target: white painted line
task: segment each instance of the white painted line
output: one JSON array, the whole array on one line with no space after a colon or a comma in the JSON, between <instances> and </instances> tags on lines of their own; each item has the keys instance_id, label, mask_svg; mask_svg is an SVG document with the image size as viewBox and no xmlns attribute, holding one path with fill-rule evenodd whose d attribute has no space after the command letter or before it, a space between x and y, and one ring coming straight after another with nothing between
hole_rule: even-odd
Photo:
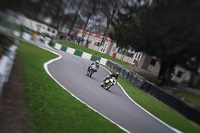
<instances>
[{"instance_id":1,"label":"white painted line","mask_svg":"<svg viewBox=\"0 0 200 133\"><path fill-rule=\"evenodd\" d=\"M47 61L49 62L44 63L44 65L43 65L45 70L50 77L65 90L69 92L67 93L69 93L78 100L90 108L94 111L101 115L102 116L110 121L114 124L118 126L120 128L126 132L130 133L131 132L127 130L110 119L99 112L87 104L77 97L72 93L68 90L54 78L51 74L48 69L48 65L57 60L61 59L62 57L62 55L58 56L60 57ZM56 53L50 50L47 51L49 51L55 54ZM44 48L43 48L43 49L47 50ZM46 45L49 47L47 44Z\"/></svg>"},{"instance_id":2,"label":"white painted line","mask_svg":"<svg viewBox=\"0 0 200 133\"><path fill-rule=\"evenodd\" d=\"M151 116L166 126L177 133L182 133L182 132L172 127L161 120L156 117L152 114L146 110L134 101L126 92L121 85L117 82L117 83L120 87L122 90L130 100L144 111ZM111 73L107 68L103 67L105 69L111 74Z\"/></svg>"},{"instance_id":3,"label":"white painted line","mask_svg":"<svg viewBox=\"0 0 200 133\"><path fill-rule=\"evenodd\" d=\"M119 127L123 130L127 132L129 132L129 131L119 125L102 114L94 109L90 106L88 105L73 94L63 86L52 76L48 70L48 67L47 66L54 61L55 61L55 59L51 60L45 63L44 66L44 67L46 71L52 79L54 79L61 87L67 91L78 100L85 104L86 105L90 108L104 117ZM156 117L152 114L146 110L138 104L130 97L119 83L117 83L125 94L126 94L129 99L135 104L148 114L160 122L164 125L177 133L182 133L182 132L172 127ZM104 67L103 68L109 72L111 75L111 72L107 69ZM56 59L57 60L61 58L57 58ZM51 51L54 53L56 52ZM47 44L46 45L49 47ZM61 57L62 59L62 56L60 56Z\"/></svg>"}]
</instances>

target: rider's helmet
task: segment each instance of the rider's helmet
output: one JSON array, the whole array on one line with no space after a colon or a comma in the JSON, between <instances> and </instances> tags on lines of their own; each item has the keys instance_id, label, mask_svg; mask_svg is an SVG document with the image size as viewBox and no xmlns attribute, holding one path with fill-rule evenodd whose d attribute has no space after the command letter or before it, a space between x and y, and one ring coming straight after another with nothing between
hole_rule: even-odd
<instances>
[{"instance_id":1,"label":"rider's helmet","mask_svg":"<svg viewBox=\"0 0 200 133\"><path fill-rule=\"evenodd\" d=\"M99 64L99 60L96 60L96 64Z\"/></svg>"},{"instance_id":2,"label":"rider's helmet","mask_svg":"<svg viewBox=\"0 0 200 133\"><path fill-rule=\"evenodd\" d=\"M115 75L116 76L118 77L119 76L119 72L116 72Z\"/></svg>"}]
</instances>

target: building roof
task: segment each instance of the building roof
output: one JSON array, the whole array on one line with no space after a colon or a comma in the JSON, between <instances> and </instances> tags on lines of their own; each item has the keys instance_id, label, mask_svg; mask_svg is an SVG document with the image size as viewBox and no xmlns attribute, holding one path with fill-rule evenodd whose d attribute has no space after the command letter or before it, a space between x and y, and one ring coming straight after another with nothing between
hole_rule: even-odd
<instances>
[{"instance_id":1,"label":"building roof","mask_svg":"<svg viewBox=\"0 0 200 133\"><path fill-rule=\"evenodd\" d=\"M86 32L86 34L92 36L97 37L102 39L104 37L101 35L90 32ZM77 29L77 31L83 33L84 31L85 30ZM112 41L112 39L108 37L106 37L106 40L111 41Z\"/></svg>"}]
</instances>

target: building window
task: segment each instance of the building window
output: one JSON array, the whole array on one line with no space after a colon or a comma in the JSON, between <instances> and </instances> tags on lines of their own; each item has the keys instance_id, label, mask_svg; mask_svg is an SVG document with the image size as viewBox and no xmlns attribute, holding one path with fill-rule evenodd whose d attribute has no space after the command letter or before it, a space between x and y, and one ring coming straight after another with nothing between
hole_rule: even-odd
<instances>
[{"instance_id":1,"label":"building window","mask_svg":"<svg viewBox=\"0 0 200 133\"><path fill-rule=\"evenodd\" d=\"M139 54L137 59L139 60L141 56L141 54Z\"/></svg>"},{"instance_id":2,"label":"building window","mask_svg":"<svg viewBox=\"0 0 200 133\"><path fill-rule=\"evenodd\" d=\"M87 37L86 36L83 38L83 42L86 42L87 41Z\"/></svg>"},{"instance_id":3,"label":"building window","mask_svg":"<svg viewBox=\"0 0 200 133\"><path fill-rule=\"evenodd\" d=\"M133 58L134 53L131 53L127 52L126 56Z\"/></svg>"},{"instance_id":4,"label":"building window","mask_svg":"<svg viewBox=\"0 0 200 133\"><path fill-rule=\"evenodd\" d=\"M139 53L137 53L135 57L135 59L138 59L139 55Z\"/></svg>"},{"instance_id":5,"label":"building window","mask_svg":"<svg viewBox=\"0 0 200 133\"><path fill-rule=\"evenodd\" d=\"M94 44L94 45L99 47L100 45L100 41L98 41L96 40Z\"/></svg>"},{"instance_id":6,"label":"building window","mask_svg":"<svg viewBox=\"0 0 200 133\"><path fill-rule=\"evenodd\" d=\"M180 71L179 70L176 76L176 77L181 78L181 77L183 73Z\"/></svg>"},{"instance_id":7,"label":"building window","mask_svg":"<svg viewBox=\"0 0 200 133\"><path fill-rule=\"evenodd\" d=\"M138 60L140 60L141 54L142 53L136 53L135 57L134 58Z\"/></svg>"},{"instance_id":8,"label":"building window","mask_svg":"<svg viewBox=\"0 0 200 133\"><path fill-rule=\"evenodd\" d=\"M112 50L114 53L116 49L115 45Z\"/></svg>"},{"instance_id":9,"label":"building window","mask_svg":"<svg viewBox=\"0 0 200 133\"><path fill-rule=\"evenodd\" d=\"M52 30L52 33L55 33L55 30Z\"/></svg>"},{"instance_id":10,"label":"building window","mask_svg":"<svg viewBox=\"0 0 200 133\"><path fill-rule=\"evenodd\" d=\"M107 43L104 43L103 48L106 48L107 47Z\"/></svg>"},{"instance_id":11,"label":"building window","mask_svg":"<svg viewBox=\"0 0 200 133\"><path fill-rule=\"evenodd\" d=\"M50 28L48 28L47 31L50 31Z\"/></svg>"},{"instance_id":12,"label":"building window","mask_svg":"<svg viewBox=\"0 0 200 133\"><path fill-rule=\"evenodd\" d=\"M103 54L105 50L105 48L102 48L101 51Z\"/></svg>"},{"instance_id":13,"label":"building window","mask_svg":"<svg viewBox=\"0 0 200 133\"><path fill-rule=\"evenodd\" d=\"M156 59L152 59L150 63L150 65L155 66L156 62Z\"/></svg>"},{"instance_id":14,"label":"building window","mask_svg":"<svg viewBox=\"0 0 200 133\"><path fill-rule=\"evenodd\" d=\"M92 41L92 39L90 39L89 42L90 44Z\"/></svg>"},{"instance_id":15,"label":"building window","mask_svg":"<svg viewBox=\"0 0 200 133\"><path fill-rule=\"evenodd\" d=\"M126 54L127 57L133 58L134 52L135 51L129 50L128 50Z\"/></svg>"},{"instance_id":16,"label":"building window","mask_svg":"<svg viewBox=\"0 0 200 133\"><path fill-rule=\"evenodd\" d=\"M124 48L119 48L118 51L119 54L124 54L125 50Z\"/></svg>"}]
</instances>

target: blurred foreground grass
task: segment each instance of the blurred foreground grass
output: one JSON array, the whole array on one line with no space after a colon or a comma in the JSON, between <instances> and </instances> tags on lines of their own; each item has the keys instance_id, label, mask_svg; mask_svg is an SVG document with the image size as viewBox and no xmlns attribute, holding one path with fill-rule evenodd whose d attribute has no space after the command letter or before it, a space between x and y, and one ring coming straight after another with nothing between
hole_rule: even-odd
<instances>
[{"instance_id":1,"label":"blurred foreground grass","mask_svg":"<svg viewBox=\"0 0 200 133\"><path fill-rule=\"evenodd\" d=\"M31 121L33 125L33 129L27 129L37 133L45 133L74 132L88 132L86 133L101 132L108 133L112 132L119 133L124 132L120 128L115 125L97 113L92 110L69 94L69 93L58 85L46 72L43 67L43 64L51 59L56 58L57 56L49 52L39 48L31 44L22 41L18 50L18 54L20 55L22 72L23 76L23 82L22 80L23 90L23 94L25 102L25 108L27 117Z\"/></svg>"}]
</instances>

